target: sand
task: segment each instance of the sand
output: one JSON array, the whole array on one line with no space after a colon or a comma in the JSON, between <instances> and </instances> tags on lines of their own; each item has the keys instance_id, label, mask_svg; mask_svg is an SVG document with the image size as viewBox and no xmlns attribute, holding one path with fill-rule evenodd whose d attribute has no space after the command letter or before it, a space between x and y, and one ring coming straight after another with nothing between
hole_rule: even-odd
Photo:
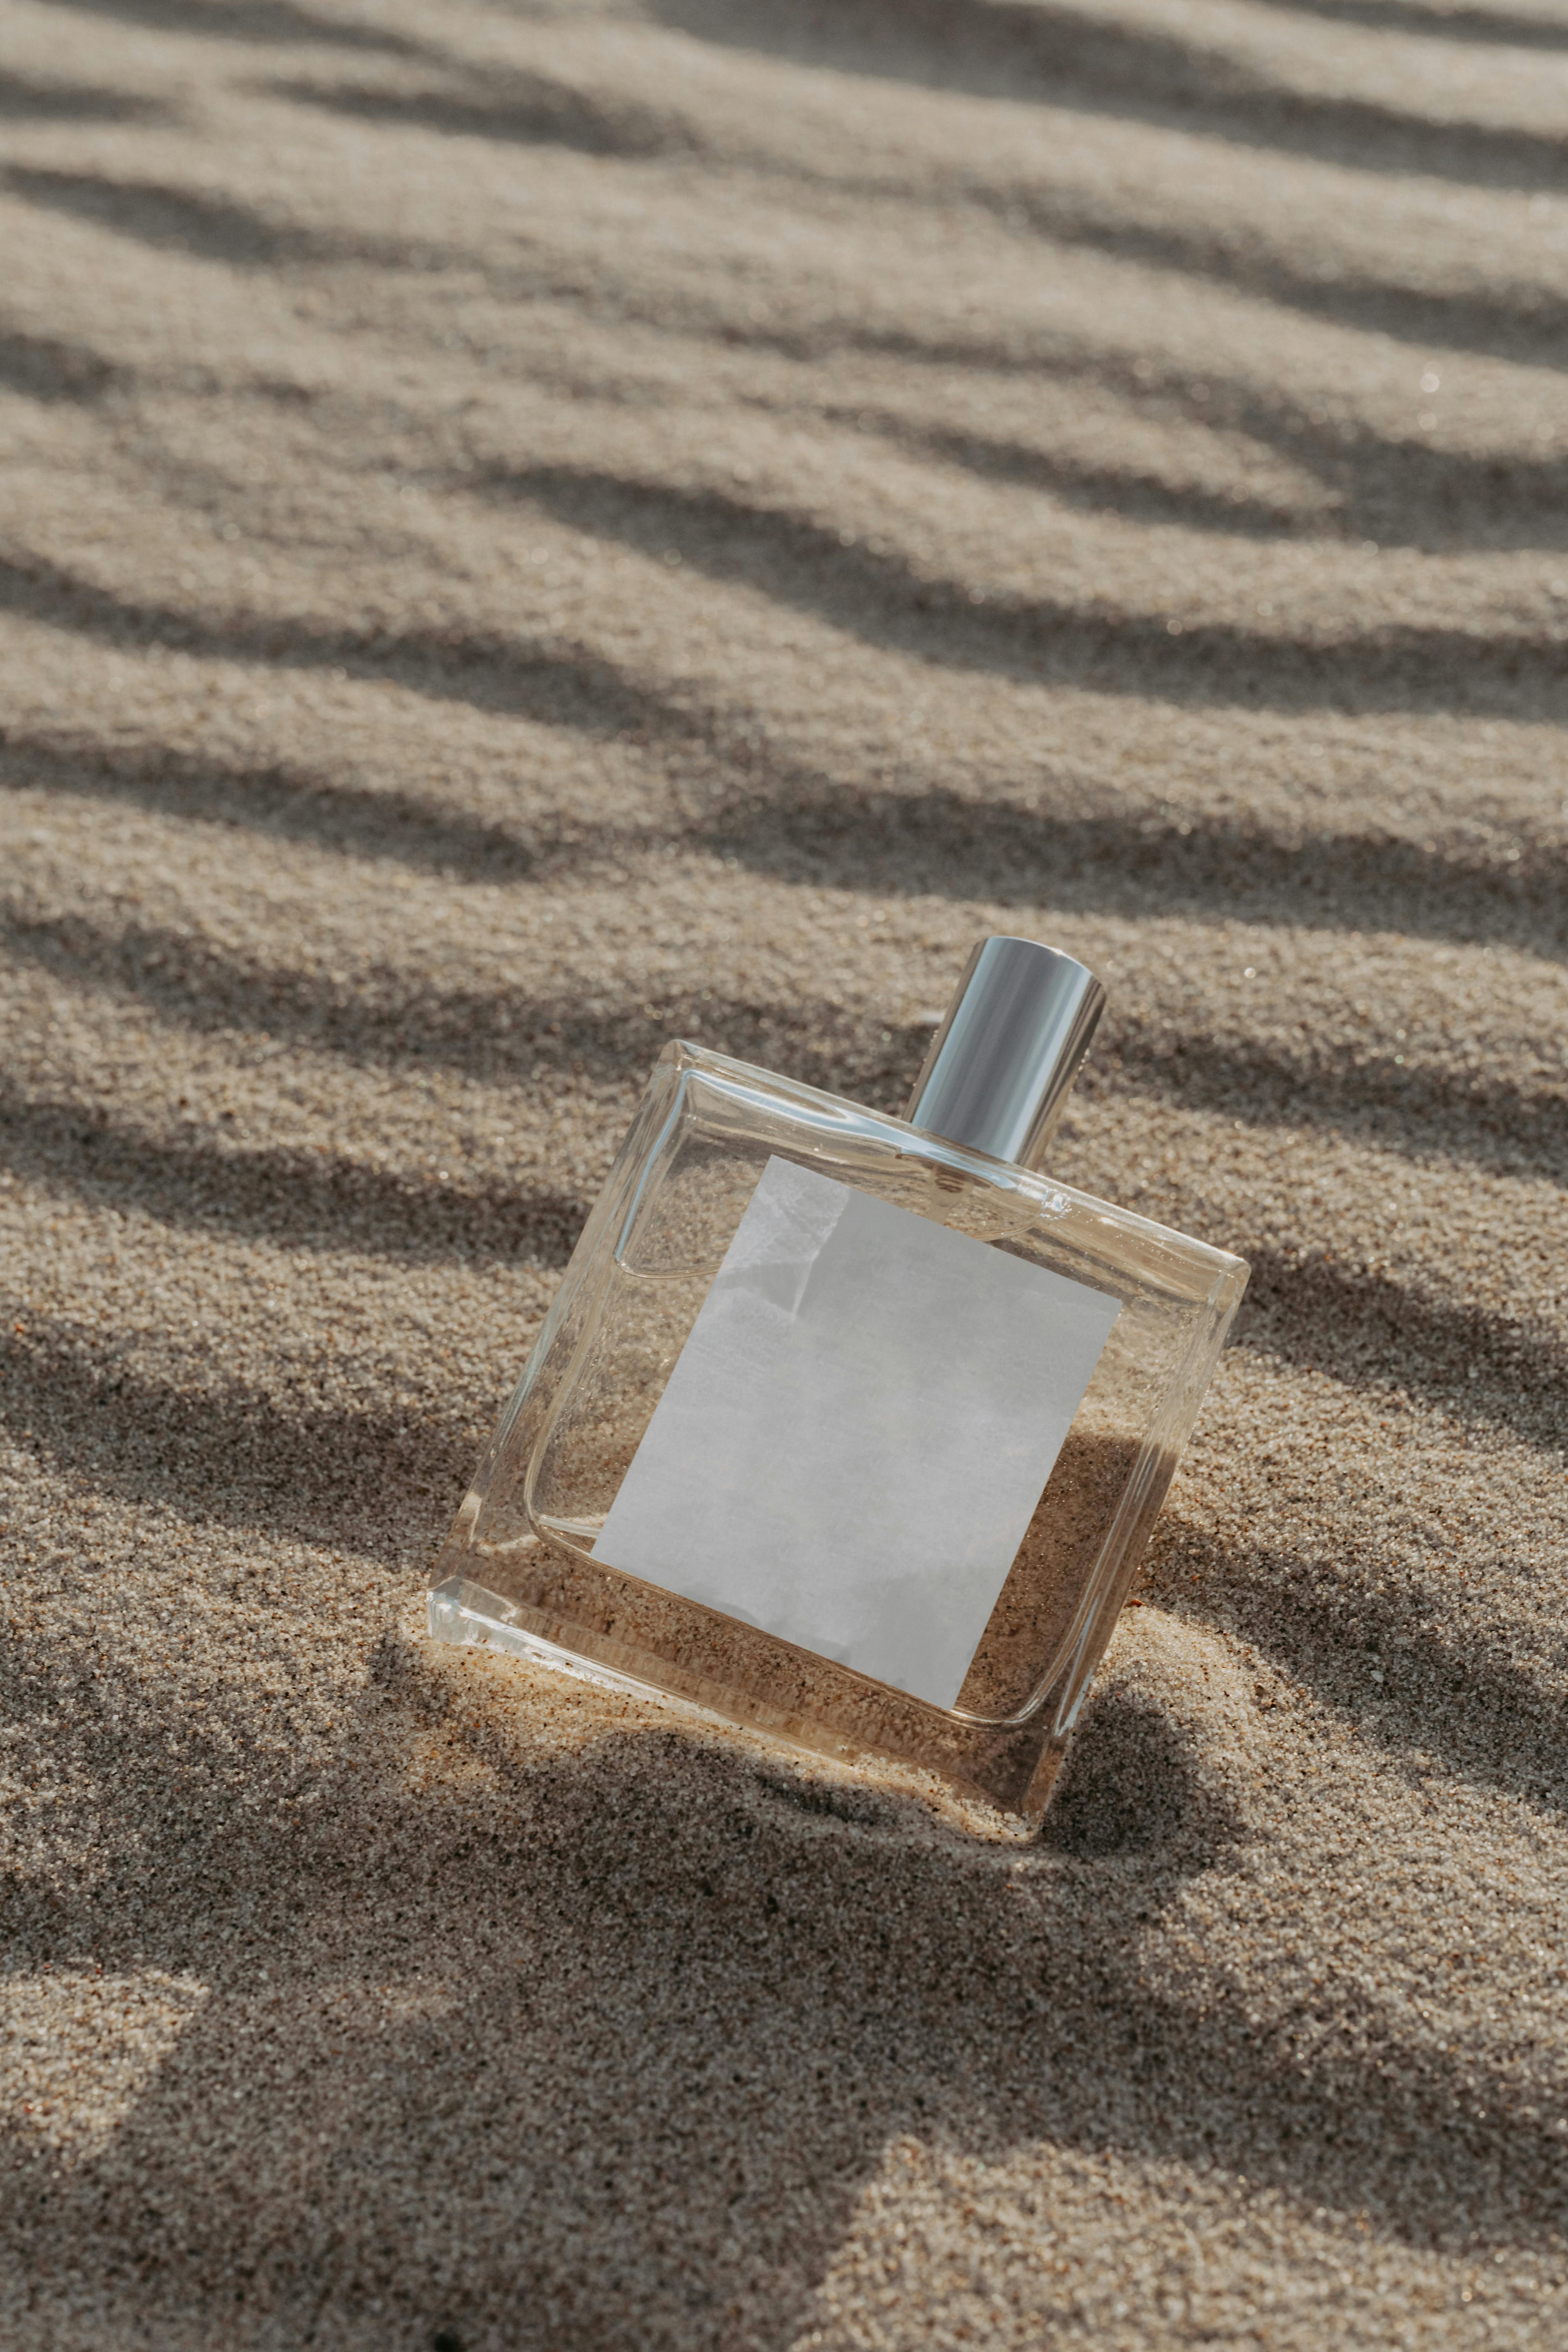
<instances>
[{"instance_id":1,"label":"sand","mask_svg":"<svg viewBox=\"0 0 1568 2352\"><path fill-rule=\"evenodd\" d=\"M1567 1619L1568 872L1568 27L1559 0L869 0L508 5L501 0L5 0L0 86L1 808L0 1491L6 1646L0 2339L17 2352L315 2347L380 2352L929 2352L946 2347L1551 2347L1568 2333ZM425 1575L663 1038L681 1033L887 1108L900 1105L971 940L996 928L1056 940L1102 973L1112 1006L1056 1155L1060 1175L1251 1257L1255 1281L1043 1837L1021 1848L760 1741L424 1639Z\"/></svg>"}]
</instances>

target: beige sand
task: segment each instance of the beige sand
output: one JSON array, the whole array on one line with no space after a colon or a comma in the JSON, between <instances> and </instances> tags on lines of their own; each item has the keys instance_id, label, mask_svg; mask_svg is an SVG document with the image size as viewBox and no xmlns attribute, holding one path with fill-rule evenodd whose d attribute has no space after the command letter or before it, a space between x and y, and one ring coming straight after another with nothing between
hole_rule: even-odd
<instances>
[{"instance_id":1,"label":"beige sand","mask_svg":"<svg viewBox=\"0 0 1568 2352\"><path fill-rule=\"evenodd\" d=\"M0 690L5 869L0 1515L7 1569L0 2341L16 2352L309 2346L389 2352L1227 2346L1548 2347L1568 2340L1568 1974L1564 1963L1568 788L1568 15L1547 0L658 0L555 10L547 0L6 0L0 62ZM1251 1255L1256 1282L1045 1842L1012 1850L760 1744L424 1642L423 1575L662 1037L681 1031L885 1106L899 1104L968 942L994 927L1058 940L1106 975L1115 1007L1059 1153L1062 1175Z\"/></svg>"}]
</instances>

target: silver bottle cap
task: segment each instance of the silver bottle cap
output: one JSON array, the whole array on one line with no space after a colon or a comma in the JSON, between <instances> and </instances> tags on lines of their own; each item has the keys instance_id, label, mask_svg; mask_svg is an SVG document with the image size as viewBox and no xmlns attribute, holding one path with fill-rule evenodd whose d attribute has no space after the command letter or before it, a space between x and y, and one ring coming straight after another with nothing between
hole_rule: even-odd
<instances>
[{"instance_id":1,"label":"silver bottle cap","mask_svg":"<svg viewBox=\"0 0 1568 2352\"><path fill-rule=\"evenodd\" d=\"M1038 1169L1104 1005L1105 991L1087 967L1063 952L1021 938L994 935L976 944L904 1112L910 1125L1025 1167Z\"/></svg>"}]
</instances>

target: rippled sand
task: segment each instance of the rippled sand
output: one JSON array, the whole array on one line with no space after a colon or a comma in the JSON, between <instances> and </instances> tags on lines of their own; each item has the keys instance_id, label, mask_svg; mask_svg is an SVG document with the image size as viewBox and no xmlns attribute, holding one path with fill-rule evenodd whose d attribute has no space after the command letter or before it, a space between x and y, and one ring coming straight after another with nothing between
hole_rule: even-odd
<instances>
[{"instance_id":1,"label":"rippled sand","mask_svg":"<svg viewBox=\"0 0 1568 2352\"><path fill-rule=\"evenodd\" d=\"M567 7L424 0L6 0L0 55L0 791L6 1780L0 2333L19 2352L350 2347L352 2352L926 2352L944 2347L1556 2347L1568 2328L1565 1680L1568 710L1568 23L1560 0L750 0ZM1113 1006L1058 1156L1061 1174L1251 1256L1254 1286L1044 1842L1019 1851L759 1745L423 1641L423 1576L662 1038L681 1032L886 1107L900 1104L970 940L997 927L1056 940L1103 973Z\"/></svg>"}]
</instances>

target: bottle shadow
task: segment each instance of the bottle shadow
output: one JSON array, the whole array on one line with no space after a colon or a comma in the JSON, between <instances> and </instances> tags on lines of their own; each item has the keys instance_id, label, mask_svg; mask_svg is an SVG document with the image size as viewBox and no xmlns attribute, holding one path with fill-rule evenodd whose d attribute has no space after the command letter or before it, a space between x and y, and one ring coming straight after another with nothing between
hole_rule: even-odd
<instances>
[{"instance_id":1,"label":"bottle shadow","mask_svg":"<svg viewBox=\"0 0 1568 2352\"><path fill-rule=\"evenodd\" d=\"M908 1797L764 1757L642 1714L607 1729L600 1699L386 1639L335 1756L318 1774L285 1764L242 1799L219 1771L218 1728L146 1717L130 1736L111 1697L56 1659L37 1706L73 1705L83 1766L102 1768L99 1883L22 1903L17 1961L199 1974L212 1992L104 2148L65 2174L14 2128L13 2242L43 2301L68 2293L146 2332L222 2308L240 2338L415 2346L445 2327L467 2343L784 2347L795 2339L861 2193L900 2136L1000 2161L1030 2142L1231 2172L1301 2207L1363 2214L1374 2231L1414 2245L1534 2242L1561 2209L1568 2150L1487 2072L1395 2027L1363 1979L1347 1974L1322 1999L1353 2031L1313 2033L1213 1964L1179 1992L1142 1966L1142 1946L1196 1874L1242 1866L1248 1831L1178 1710L1113 1676L1094 1705L1047 1840L1030 1849L968 1838Z\"/></svg>"}]
</instances>

